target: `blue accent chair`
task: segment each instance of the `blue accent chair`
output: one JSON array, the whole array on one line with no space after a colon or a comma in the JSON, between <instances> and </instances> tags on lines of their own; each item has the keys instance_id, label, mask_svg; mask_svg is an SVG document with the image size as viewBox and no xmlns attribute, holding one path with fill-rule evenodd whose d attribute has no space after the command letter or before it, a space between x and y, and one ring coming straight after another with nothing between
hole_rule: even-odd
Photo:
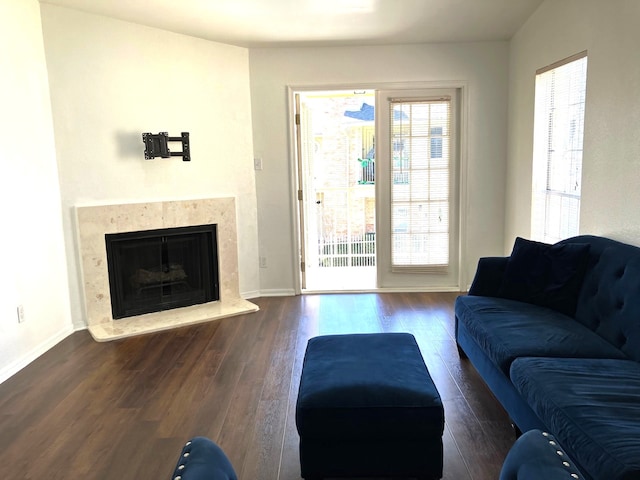
<instances>
[{"instance_id":1,"label":"blue accent chair","mask_svg":"<svg viewBox=\"0 0 640 480\"><path fill-rule=\"evenodd\" d=\"M173 473L172 480L237 480L237 476L232 465L226 455L220 447L208 438L204 437L195 437L187 442L183 448Z\"/></svg>"},{"instance_id":2,"label":"blue accent chair","mask_svg":"<svg viewBox=\"0 0 640 480\"><path fill-rule=\"evenodd\" d=\"M577 467L574 462L566 453L551 434L536 429L525 432L515 443L508 454L502 468L499 480L581 480L586 478Z\"/></svg>"}]
</instances>

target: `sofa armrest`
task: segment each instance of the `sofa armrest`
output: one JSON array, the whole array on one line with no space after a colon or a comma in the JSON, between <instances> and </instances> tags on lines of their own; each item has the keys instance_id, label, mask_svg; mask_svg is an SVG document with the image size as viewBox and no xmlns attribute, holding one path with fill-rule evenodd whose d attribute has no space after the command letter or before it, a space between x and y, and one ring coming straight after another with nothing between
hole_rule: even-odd
<instances>
[{"instance_id":1,"label":"sofa armrest","mask_svg":"<svg viewBox=\"0 0 640 480\"><path fill-rule=\"evenodd\" d=\"M502 280L507 264L509 257L483 257L479 259L475 276L468 293L468 295L498 297Z\"/></svg>"}]
</instances>

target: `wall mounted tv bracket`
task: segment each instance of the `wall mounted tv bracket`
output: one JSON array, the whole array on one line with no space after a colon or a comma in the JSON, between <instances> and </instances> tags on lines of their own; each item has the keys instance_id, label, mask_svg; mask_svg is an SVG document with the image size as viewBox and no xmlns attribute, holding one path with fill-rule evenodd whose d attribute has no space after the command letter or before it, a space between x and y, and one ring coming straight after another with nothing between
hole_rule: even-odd
<instances>
[{"instance_id":1,"label":"wall mounted tv bracket","mask_svg":"<svg viewBox=\"0 0 640 480\"><path fill-rule=\"evenodd\" d=\"M145 144L145 152L144 150L145 159L152 159L156 157L168 158L172 156L182 156L184 161L190 161L189 132L182 132L180 137L169 137L167 132L159 132L158 134L146 133L142 134L143 143ZM182 142L182 152L171 152L168 146L168 142Z\"/></svg>"}]
</instances>

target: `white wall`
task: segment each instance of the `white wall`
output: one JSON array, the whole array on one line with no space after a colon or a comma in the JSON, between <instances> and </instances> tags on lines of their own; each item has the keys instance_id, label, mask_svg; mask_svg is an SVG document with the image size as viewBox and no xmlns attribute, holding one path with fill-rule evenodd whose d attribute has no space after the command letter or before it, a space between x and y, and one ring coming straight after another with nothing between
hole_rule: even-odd
<instances>
[{"instance_id":1,"label":"white wall","mask_svg":"<svg viewBox=\"0 0 640 480\"><path fill-rule=\"evenodd\" d=\"M236 196L238 224L240 293L246 297L256 296L259 288L255 177L253 168L248 53L246 49L211 42L47 4L42 4L42 20L51 94L58 162L73 322L78 327L85 325L82 300L81 277L75 222L74 206L229 196ZM141 132L167 131L172 136L179 136L182 131L190 132L192 162L184 162L179 158L144 160ZM177 143L169 146L178 152L182 147Z\"/></svg>"},{"instance_id":2,"label":"white wall","mask_svg":"<svg viewBox=\"0 0 640 480\"><path fill-rule=\"evenodd\" d=\"M588 50L587 88L583 160L583 173L580 233L604 235L634 244L640 244L640 146L638 139L640 130L640 64L637 53L640 42L640 2L633 0L546 0L510 42L509 122L505 249L509 251L516 235L530 236L531 174L535 70L584 50Z\"/></svg>"},{"instance_id":3,"label":"white wall","mask_svg":"<svg viewBox=\"0 0 640 480\"><path fill-rule=\"evenodd\" d=\"M0 203L2 211L2 233L0 240L0 383L73 331L72 330L61 218L60 198L49 93L38 2L34 0L1 0L0 5L0 123L0 163L2 167L2 187L0 191ZM18 323L16 309L19 304L24 305L25 323Z\"/></svg>"},{"instance_id":4,"label":"white wall","mask_svg":"<svg viewBox=\"0 0 640 480\"><path fill-rule=\"evenodd\" d=\"M502 252L504 229L504 186L506 157L508 45L505 41L468 44L441 44L371 47L251 49L250 54L254 154L263 158L263 170L257 173L259 233L261 254L267 257L267 268L260 270L260 282L262 294L292 292L295 288L296 253L294 249L293 198L291 180L292 159L289 136L287 86L317 86L321 87L411 82L465 82L468 86L467 172L463 172L467 204L460 207L465 211L467 221L462 227L465 243L461 246L462 266L462 288L466 287L474 272L478 257Z\"/></svg>"}]
</instances>

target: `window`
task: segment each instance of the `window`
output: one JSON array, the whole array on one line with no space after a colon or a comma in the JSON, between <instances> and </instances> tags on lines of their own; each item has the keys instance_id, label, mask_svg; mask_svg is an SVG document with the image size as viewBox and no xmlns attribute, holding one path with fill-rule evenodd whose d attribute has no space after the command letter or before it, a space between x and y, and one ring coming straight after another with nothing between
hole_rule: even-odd
<instances>
[{"instance_id":1,"label":"window","mask_svg":"<svg viewBox=\"0 0 640 480\"><path fill-rule=\"evenodd\" d=\"M432 100L412 100L390 99L390 140L392 161L391 190L391 256L393 272L405 270L446 273L449 262L450 156L450 146L451 102L449 97Z\"/></svg>"},{"instance_id":2,"label":"window","mask_svg":"<svg viewBox=\"0 0 640 480\"><path fill-rule=\"evenodd\" d=\"M532 237L538 240L552 243L578 234L580 205L587 63L586 51L540 70L536 73L533 167L532 230Z\"/></svg>"}]
</instances>

